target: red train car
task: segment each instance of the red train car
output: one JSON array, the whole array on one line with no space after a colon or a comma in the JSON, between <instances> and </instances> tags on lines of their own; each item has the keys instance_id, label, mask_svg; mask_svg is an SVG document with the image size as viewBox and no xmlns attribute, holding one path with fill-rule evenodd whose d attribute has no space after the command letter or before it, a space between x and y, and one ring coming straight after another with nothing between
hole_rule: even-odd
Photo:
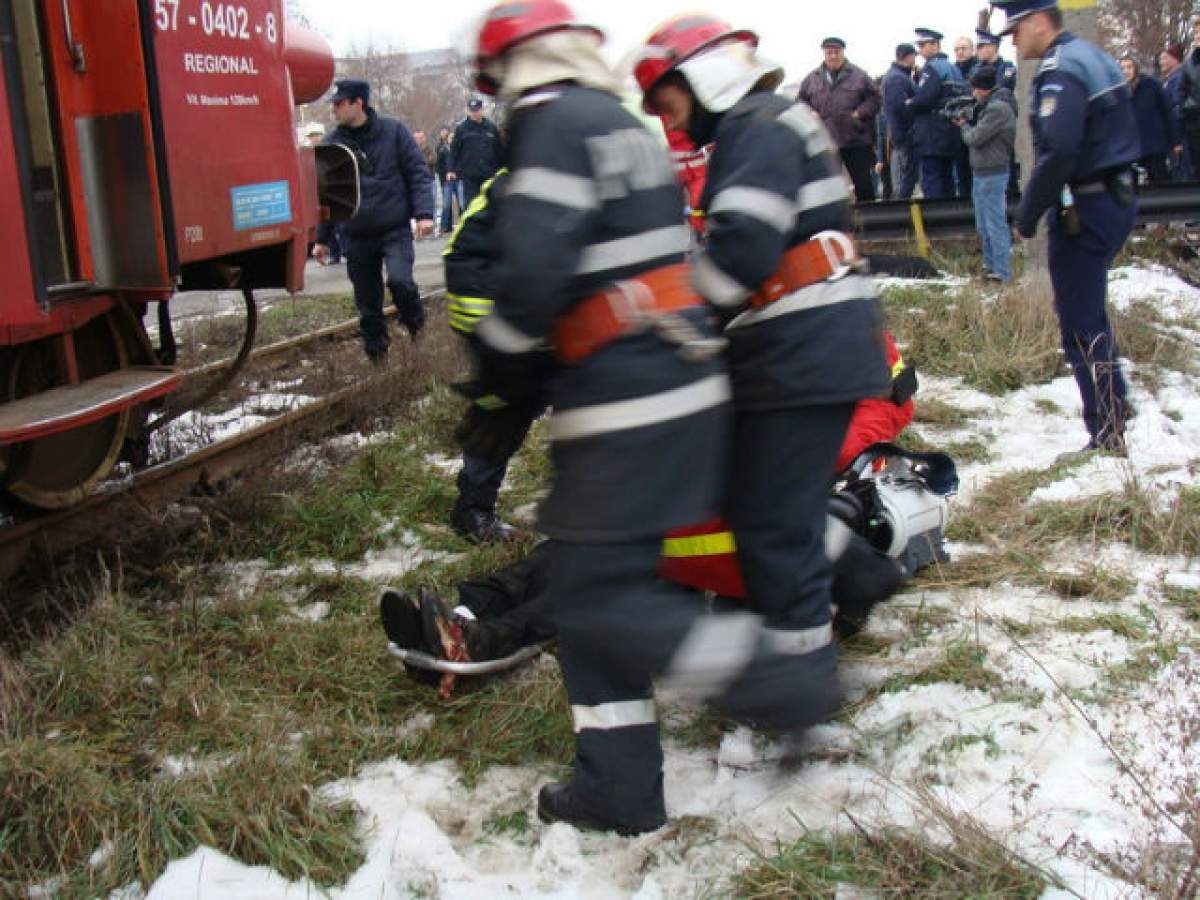
<instances>
[{"instance_id":1,"label":"red train car","mask_svg":"<svg viewBox=\"0 0 1200 900\"><path fill-rule=\"evenodd\" d=\"M164 301L179 289L302 287L306 245L320 214L314 151L295 146L294 105L319 98L332 82L334 63L330 47L317 35L284 22L283 0L6 0L0 4L0 285L0 489L36 507L53 508L75 503L113 466L126 439L141 426L143 404L177 388L179 376L149 340L141 319L150 301Z\"/></svg>"}]
</instances>

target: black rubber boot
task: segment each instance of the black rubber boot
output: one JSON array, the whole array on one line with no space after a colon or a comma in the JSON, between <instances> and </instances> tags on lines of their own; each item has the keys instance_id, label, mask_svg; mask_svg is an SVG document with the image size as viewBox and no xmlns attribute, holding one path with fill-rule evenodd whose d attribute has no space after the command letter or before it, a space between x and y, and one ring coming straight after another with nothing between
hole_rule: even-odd
<instances>
[{"instance_id":1,"label":"black rubber boot","mask_svg":"<svg viewBox=\"0 0 1200 900\"><path fill-rule=\"evenodd\" d=\"M510 525L502 521L493 511L460 505L455 507L451 521L452 528L461 536L479 543L499 543L513 536L516 530Z\"/></svg>"},{"instance_id":2,"label":"black rubber boot","mask_svg":"<svg viewBox=\"0 0 1200 900\"><path fill-rule=\"evenodd\" d=\"M538 818L545 823L564 822L580 829L603 831L612 831L623 836L633 836L656 830L666 824L666 816L657 816L642 822L611 822L602 820L585 811L576 799L571 781L545 784L538 794Z\"/></svg>"},{"instance_id":3,"label":"black rubber boot","mask_svg":"<svg viewBox=\"0 0 1200 900\"><path fill-rule=\"evenodd\" d=\"M380 595L379 606L382 625L389 640L399 648L425 650L424 632L417 602L407 592L392 588L385 588Z\"/></svg>"}]
</instances>

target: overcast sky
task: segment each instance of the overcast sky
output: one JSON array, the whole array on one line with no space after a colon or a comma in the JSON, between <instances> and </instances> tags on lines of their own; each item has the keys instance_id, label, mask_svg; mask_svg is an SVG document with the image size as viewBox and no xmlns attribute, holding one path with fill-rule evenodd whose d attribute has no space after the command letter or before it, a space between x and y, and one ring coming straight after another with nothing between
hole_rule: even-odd
<instances>
[{"instance_id":1,"label":"overcast sky","mask_svg":"<svg viewBox=\"0 0 1200 900\"><path fill-rule=\"evenodd\" d=\"M919 4L905 4L890 0L640 0L570 0L578 16L608 32L606 51L613 63L632 49L663 19L684 11L705 10L727 19L736 27L755 29L761 36L761 52L786 68L788 81L798 80L820 62L820 40L835 34L848 42L847 57L877 76L890 64L896 43L911 41L915 26L933 27L947 35L942 47L949 55L955 36L972 34L982 0L926 0ZM339 55L370 40L408 51L456 46L481 11L493 5L487 0L297 0L300 7L318 29L330 39ZM1010 60L1015 54L1007 41L1001 53Z\"/></svg>"}]
</instances>

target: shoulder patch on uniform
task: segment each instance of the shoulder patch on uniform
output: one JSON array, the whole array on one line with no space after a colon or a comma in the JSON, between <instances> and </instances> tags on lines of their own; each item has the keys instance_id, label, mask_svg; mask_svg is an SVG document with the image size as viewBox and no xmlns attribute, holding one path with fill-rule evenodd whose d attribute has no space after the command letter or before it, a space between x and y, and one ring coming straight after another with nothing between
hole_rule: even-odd
<instances>
[{"instance_id":1,"label":"shoulder patch on uniform","mask_svg":"<svg viewBox=\"0 0 1200 900\"><path fill-rule=\"evenodd\" d=\"M1039 118L1047 118L1053 115L1057 107L1057 96L1049 95L1051 96L1043 96L1040 101L1038 111Z\"/></svg>"},{"instance_id":2,"label":"shoulder patch on uniform","mask_svg":"<svg viewBox=\"0 0 1200 900\"><path fill-rule=\"evenodd\" d=\"M558 99L562 94L562 90L552 89L547 90L537 91L529 94L522 97L513 104L513 109L524 109L548 103Z\"/></svg>"}]
</instances>

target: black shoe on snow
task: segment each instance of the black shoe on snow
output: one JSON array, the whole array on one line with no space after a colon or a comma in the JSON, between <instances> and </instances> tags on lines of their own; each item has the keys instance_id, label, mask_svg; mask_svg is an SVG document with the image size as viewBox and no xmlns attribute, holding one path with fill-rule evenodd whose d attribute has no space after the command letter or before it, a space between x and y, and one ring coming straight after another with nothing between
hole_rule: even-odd
<instances>
[{"instance_id":1,"label":"black shoe on snow","mask_svg":"<svg viewBox=\"0 0 1200 900\"><path fill-rule=\"evenodd\" d=\"M423 625L417 601L406 592L392 588L385 588L380 595L379 606L382 625L389 640L399 648L425 650Z\"/></svg>"},{"instance_id":2,"label":"black shoe on snow","mask_svg":"<svg viewBox=\"0 0 1200 900\"><path fill-rule=\"evenodd\" d=\"M493 511L468 507L456 507L451 520L452 527L460 536L479 543L497 543L505 541L515 534L516 529L504 522Z\"/></svg>"},{"instance_id":3,"label":"black shoe on snow","mask_svg":"<svg viewBox=\"0 0 1200 900\"><path fill-rule=\"evenodd\" d=\"M656 830L666 823L666 815L656 815L646 821L635 823L620 823L605 821L585 811L576 799L571 781L545 784L539 791L537 811L539 819L545 823L564 822L580 829L614 832L622 836L633 836Z\"/></svg>"}]
</instances>

